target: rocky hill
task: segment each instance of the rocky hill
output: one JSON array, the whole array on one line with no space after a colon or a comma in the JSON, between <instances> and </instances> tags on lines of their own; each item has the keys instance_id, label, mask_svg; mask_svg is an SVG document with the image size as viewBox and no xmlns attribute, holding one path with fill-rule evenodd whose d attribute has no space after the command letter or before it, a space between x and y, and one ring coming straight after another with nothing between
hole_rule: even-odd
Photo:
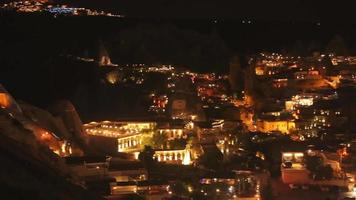
<instances>
[{"instance_id":1,"label":"rocky hill","mask_svg":"<svg viewBox=\"0 0 356 200\"><path fill-rule=\"evenodd\" d=\"M1 199L102 199L94 194L92 194L74 182L67 169L62 159L51 151L48 147L40 143L30 131L25 129L19 121L3 111L0 115L0 164L0 184L2 187Z\"/></svg>"}]
</instances>

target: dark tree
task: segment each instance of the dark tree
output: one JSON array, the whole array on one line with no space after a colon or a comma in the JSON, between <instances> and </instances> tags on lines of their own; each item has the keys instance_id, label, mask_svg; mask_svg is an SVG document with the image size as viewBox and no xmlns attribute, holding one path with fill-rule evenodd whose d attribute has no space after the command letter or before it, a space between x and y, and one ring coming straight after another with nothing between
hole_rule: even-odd
<instances>
[{"instance_id":1,"label":"dark tree","mask_svg":"<svg viewBox=\"0 0 356 200\"><path fill-rule=\"evenodd\" d=\"M229 64L229 81L231 89L234 93L240 92L243 90L244 78L244 73L241 67L240 60L238 55L234 55Z\"/></svg>"},{"instance_id":2,"label":"dark tree","mask_svg":"<svg viewBox=\"0 0 356 200\"><path fill-rule=\"evenodd\" d=\"M316 172L315 177L317 180L321 180L325 179L329 180L329 179L333 178L333 170L331 166L329 165L324 165L326 166L321 166Z\"/></svg>"},{"instance_id":3,"label":"dark tree","mask_svg":"<svg viewBox=\"0 0 356 200\"><path fill-rule=\"evenodd\" d=\"M205 167L211 169L217 170L221 168L223 160L223 155L220 150L216 147L206 149L203 155L199 158L200 160L199 162Z\"/></svg>"},{"instance_id":4,"label":"dark tree","mask_svg":"<svg viewBox=\"0 0 356 200\"><path fill-rule=\"evenodd\" d=\"M178 139L171 140L169 143L170 148L173 149L183 149L185 148L187 144L187 140L183 138L176 138Z\"/></svg>"},{"instance_id":5,"label":"dark tree","mask_svg":"<svg viewBox=\"0 0 356 200\"><path fill-rule=\"evenodd\" d=\"M346 55L348 54L348 50L346 44L344 40L341 36L337 35L336 34L327 45L325 50L327 54L328 53L333 53L337 55Z\"/></svg>"},{"instance_id":6,"label":"dark tree","mask_svg":"<svg viewBox=\"0 0 356 200\"><path fill-rule=\"evenodd\" d=\"M261 193L261 200L271 200L275 199L273 197L273 193L272 186L270 182L268 182L268 184L262 188Z\"/></svg>"},{"instance_id":7,"label":"dark tree","mask_svg":"<svg viewBox=\"0 0 356 200\"><path fill-rule=\"evenodd\" d=\"M149 146L145 146L142 152L141 151L138 158L143 164L147 171L148 175L148 180L150 179L151 175L151 170L155 162L153 158L155 151Z\"/></svg>"},{"instance_id":8,"label":"dark tree","mask_svg":"<svg viewBox=\"0 0 356 200\"><path fill-rule=\"evenodd\" d=\"M309 171L310 171L313 178L317 180L330 179L333 177L333 170L330 165L323 165L323 161L321 157L317 156L307 156L305 162L306 160L306 166Z\"/></svg>"},{"instance_id":9,"label":"dark tree","mask_svg":"<svg viewBox=\"0 0 356 200\"><path fill-rule=\"evenodd\" d=\"M314 174L322 165L322 159L318 156L306 156L305 160L306 166L307 169Z\"/></svg>"},{"instance_id":10,"label":"dark tree","mask_svg":"<svg viewBox=\"0 0 356 200\"><path fill-rule=\"evenodd\" d=\"M163 149L167 146L166 145L168 138L166 134L167 133L163 133L155 132L152 137L151 139L151 143L153 146L151 147L158 149Z\"/></svg>"}]
</instances>

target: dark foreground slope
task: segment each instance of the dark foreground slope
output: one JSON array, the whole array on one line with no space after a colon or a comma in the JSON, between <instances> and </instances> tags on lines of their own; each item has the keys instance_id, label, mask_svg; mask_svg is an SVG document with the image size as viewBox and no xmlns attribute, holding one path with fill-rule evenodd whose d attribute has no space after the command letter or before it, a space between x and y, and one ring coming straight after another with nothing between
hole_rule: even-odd
<instances>
[{"instance_id":1,"label":"dark foreground slope","mask_svg":"<svg viewBox=\"0 0 356 200\"><path fill-rule=\"evenodd\" d=\"M10 116L5 114L0 114L0 172L0 183L1 189L0 198L3 199L85 199L101 199L100 197L90 193L82 187L71 182L65 166L59 157L53 154L47 147L40 144L34 139L30 132L22 127L20 123Z\"/></svg>"}]
</instances>

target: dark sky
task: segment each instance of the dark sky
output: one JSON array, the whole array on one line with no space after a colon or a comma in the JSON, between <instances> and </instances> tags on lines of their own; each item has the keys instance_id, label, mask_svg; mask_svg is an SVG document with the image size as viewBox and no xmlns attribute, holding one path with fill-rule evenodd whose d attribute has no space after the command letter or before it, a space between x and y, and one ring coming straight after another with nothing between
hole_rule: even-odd
<instances>
[{"instance_id":1,"label":"dark sky","mask_svg":"<svg viewBox=\"0 0 356 200\"><path fill-rule=\"evenodd\" d=\"M129 16L149 17L190 18L238 18L236 19L248 18L260 20L305 21L319 21L354 22L356 18L355 10L356 2L352 0L271 0L181 0L68 0L69 2L81 5L89 5L94 7L120 11Z\"/></svg>"}]
</instances>

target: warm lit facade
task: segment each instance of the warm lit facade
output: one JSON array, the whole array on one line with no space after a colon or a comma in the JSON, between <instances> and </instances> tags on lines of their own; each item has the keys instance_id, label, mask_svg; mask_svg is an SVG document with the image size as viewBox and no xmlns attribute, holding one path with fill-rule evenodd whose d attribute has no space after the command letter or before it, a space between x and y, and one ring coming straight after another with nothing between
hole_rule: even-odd
<instances>
[{"instance_id":1,"label":"warm lit facade","mask_svg":"<svg viewBox=\"0 0 356 200\"><path fill-rule=\"evenodd\" d=\"M107 177L110 157L66 157L65 161L71 173L76 175L77 177L82 179L99 178Z\"/></svg>"},{"instance_id":2,"label":"warm lit facade","mask_svg":"<svg viewBox=\"0 0 356 200\"><path fill-rule=\"evenodd\" d=\"M282 180L284 183L291 184L306 184L310 182L309 173L310 173L305 167L303 163L304 161L304 153L302 152L282 152L282 157L281 162L282 160L281 171ZM287 163L289 163L289 167Z\"/></svg>"},{"instance_id":3,"label":"warm lit facade","mask_svg":"<svg viewBox=\"0 0 356 200\"><path fill-rule=\"evenodd\" d=\"M283 183L291 185L311 185L324 186L326 187L331 186L335 187L335 186L348 189L353 188L354 183L349 181L345 178L344 173L342 172L338 161L328 159L325 155L326 154L316 151L309 150L307 154L310 156L318 156L322 158L323 165L329 165L332 167L334 174L334 178L326 180L316 180L311 178L311 172L306 168L306 164L304 162L304 158L305 154L302 152L283 152L282 155L281 175Z\"/></svg>"},{"instance_id":4,"label":"warm lit facade","mask_svg":"<svg viewBox=\"0 0 356 200\"><path fill-rule=\"evenodd\" d=\"M274 79L272 82L272 86L275 88L283 88L288 86L288 79Z\"/></svg>"},{"instance_id":5,"label":"warm lit facade","mask_svg":"<svg viewBox=\"0 0 356 200\"><path fill-rule=\"evenodd\" d=\"M157 132L161 134L166 134L167 138L169 139L182 138L184 136L183 132L183 128L163 128L161 129L157 129Z\"/></svg>"},{"instance_id":6,"label":"warm lit facade","mask_svg":"<svg viewBox=\"0 0 356 200\"><path fill-rule=\"evenodd\" d=\"M261 120L257 121L257 130L263 132L269 132L278 131L282 133L287 134L291 132L291 131L295 129L295 123L294 121L286 120Z\"/></svg>"},{"instance_id":7,"label":"warm lit facade","mask_svg":"<svg viewBox=\"0 0 356 200\"><path fill-rule=\"evenodd\" d=\"M173 150L156 150L155 153L154 157L160 162L164 162L177 164L190 165L191 163L191 155L190 150L186 148L187 149Z\"/></svg>"},{"instance_id":8,"label":"warm lit facade","mask_svg":"<svg viewBox=\"0 0 356 200\"><path fill-rule=\"evenodd\" d=\"M143 138L152 136L153 131L156 129L156 122L118 122L105 121L101 122L93 122L84 125L84 128L89 135L94 135L108 137L117 138L118 142L118 152L133 152L139 150L142 143Z\"/></svg>"},{"instance_id":9,"label":"warm lit facade","mask_svg":"<svg viewBox=\"0 0 356 200\"><path fill-rule=\"evenodd\" d=\"M135 150L139 149L142 142L143 137L147 136L151 136L152 138L152 135L148 134L144 134L141 133L137 134L131 135L124 137L122 137L118 138L118 151L121 152L127 152L131 150L135 151Z\"/></svg>"}]
</instances>

